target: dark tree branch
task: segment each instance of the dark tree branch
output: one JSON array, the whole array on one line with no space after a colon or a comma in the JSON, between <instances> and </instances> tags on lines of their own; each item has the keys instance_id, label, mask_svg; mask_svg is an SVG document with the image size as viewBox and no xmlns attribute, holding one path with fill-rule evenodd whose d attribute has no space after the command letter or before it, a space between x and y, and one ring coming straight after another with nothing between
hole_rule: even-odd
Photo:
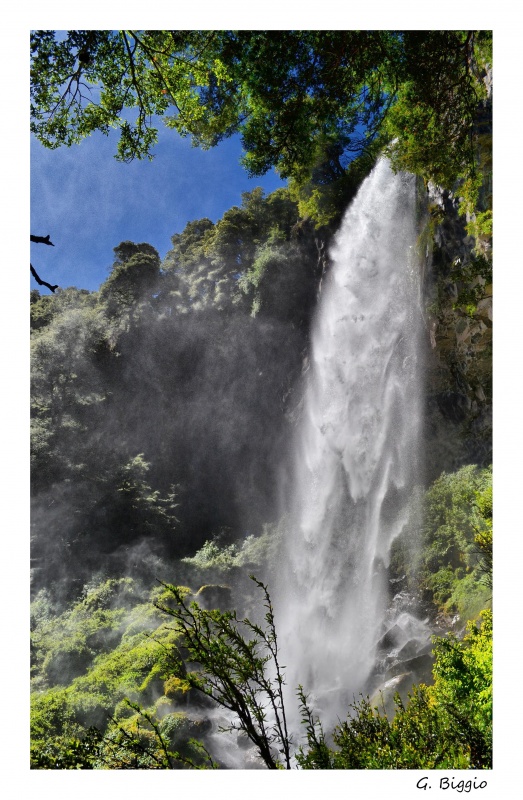
<instances>
[{"instance_id":1,"label":"dark tree branch","mask_svg":"<svg viewBox=\"0 0 523 800\"><path fill-rule=\"evenodd\" d=\"M282 766L290 770L290 739L287 728L282 690L284 678L279 660L277 640L272 606L266 586L251 576L255 583L265 593L266 627L262 628L246 619L238 620L235 613L201 609L196 602L187 603L184 592L177 587L159 581L176 599L177 609L161 603L153 603L157 608L175 619L192 662L201 665L197 672L187 671L182 660L175 668L175 674L180 670L189 685L237 715L238 722L233 722L223 730L242 730L256 746L268 769L276 769ZM271 661L276 670L275 678L269 677L265 667ZM280 763L274 751L275 746L284 757L284 764ZM271 708L274 719L267 719L266 708Z\"/></svg>"},{"instance_id":2,"label":"dark tree branch","mask_svg":"<svg viewBox=\"0 0 523 800\"><path fill-rule=\"evenodd\" d=\"M30 263L30 269L31 273L39 285L47 287L51 292L55 292L59 285L53 285L41 279L32 265ZM46 237L33 235L31 233L30 238L30 242L42 243L47 245L54 246L54 244L50 240L50 235L44 236Z\"/></svg>"},{"instance_id":3,"label":"dark tree branch","mask_svg":"<svg viewBox=\"0 0 523 800\"><path fill-rule=\"evenodd\" d=\"M31 273L39 285L45 286L50 289L50 291L54 293L56 289L57 289L59 285L52 285L45 281L40 278L31 263L30 268Z\"/></svg>"},{"instance_id":4,"label":"dark tree branch","mask_svg":"<svg viewBox=\"0 0 523 800\"><path fill-rule=\"evenodd\" d=\"M42 243L47 245L54 246L54 245L50 240L50 234L45 237L40 236L30 235L30 240L31 242Z\"/></svg>"}]
</instances>

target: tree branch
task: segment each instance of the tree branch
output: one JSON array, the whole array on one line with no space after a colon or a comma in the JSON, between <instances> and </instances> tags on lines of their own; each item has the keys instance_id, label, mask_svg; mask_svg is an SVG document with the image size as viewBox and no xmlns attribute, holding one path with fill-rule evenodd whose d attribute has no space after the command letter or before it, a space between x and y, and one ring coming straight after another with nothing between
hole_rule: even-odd
<instances>
[{"instance_id":1,"label":"tree branch","mask_svg":"<svg viewBox=\"0 0 523 800\"><path fill-rule=\"evenodd\" d=\"M54 293L59 286L60 285L52 285L45 281L41 279L32 265L30 263L30 269L31 273L39 285L43 285L50 289L50 291Z\"/></svg>"},{"instance_id":2,"label":"tree branch","mask_svg":"<svg viewBox=\"0 0 523 800\"><path fill-rule=\"evenodd\" d=\"M60 285L53 285L41 279L32 265L30 263L30 269L31 273L39 285L46 286L53 294ZM30 242L42 243L47 245L54 246L54 244L50 240L50 235L44 236L46 237L33 235L31 233L30 238Z\"/></svg>"},{"instance_id":3,"label":"tree branch","mask_svg":"<svg viewBox=\"0 0 523 800\"><path fill-rule=\"evenodd\" d=\"M42 243L47 245L54 246L54 245L50 240L50 234L45 237L40 236L30 235L30 240L31 242Z\"/></svg>"}]
</instances>

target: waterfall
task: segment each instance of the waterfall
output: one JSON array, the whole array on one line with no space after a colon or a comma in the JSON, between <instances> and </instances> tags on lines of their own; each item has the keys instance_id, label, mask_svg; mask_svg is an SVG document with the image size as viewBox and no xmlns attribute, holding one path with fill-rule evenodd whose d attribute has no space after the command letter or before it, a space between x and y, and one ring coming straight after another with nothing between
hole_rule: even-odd
<instances>
[{"instance_id":1,"label":"waterfall","mask_svg":"<svg viewBox=\"0 0 523 800\"><path fill-rule=\"evenodd\" d=\"M415 177L393 173L387 160L379 161L346 213L330 252L331 268L324 280L312 334L311 353L295 447L293 477L277 604L279 629L290 706L297 685L301 683L327 729L345 716L354 696L367 691L376 661L377 644L391 618L387 572L391 543L406 524L408 501L419 472L418 444L421 425L419 271L416 254ZM417 623L403 614L400 623ZM299 728L295 706L293 728Z\"/></svg>"}]
</instances>

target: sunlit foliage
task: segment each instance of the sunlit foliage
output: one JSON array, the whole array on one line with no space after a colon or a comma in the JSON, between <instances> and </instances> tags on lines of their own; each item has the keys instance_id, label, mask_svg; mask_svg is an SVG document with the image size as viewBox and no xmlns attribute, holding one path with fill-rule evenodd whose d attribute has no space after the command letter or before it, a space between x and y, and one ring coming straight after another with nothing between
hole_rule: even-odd
<instances>
[{"instance_id":1,"label":"sunlit foliage","mask_svg":"<svg viewBox=\"0 0 523 800\"><path fill-rule=\"evenodd\" d=\"M372 707L368 699L362 699L353 705L346 721L337 726L333 735L334 748L327 747L321 726L308 709L306 696L302 693L302 710L308 729L308 748L302 748L297 761L303 769L489 769L492 765L492 613L485 611L479 628L471 623L462 642L451 636L434 641L434 683L430 686L420 685L414 688L405 706L397 695L393 719L389 719L381 709Z\"/></svg>"},{"instance_id":2,"label":"sunlit foliage","mask_svg":"<svg viewBox=\"0 0 523 800\"><path fill-rule=\"evenodd\" d=\"M159 588L147 593L129 578L97 582L85 587L83 597L62 614L53 615L42 592L32 604L33 621L32 625L33 683L31 719L32 763L35 768L132 768L126 761L133 749L126 746L124 756L121 745L124 738L138 726L147 740L156 741L154 731L144 723L143 715L130 704L139 702L145 713L157 713L165 734L172 727L171 744L184 746L198 729L198 725L190 724L185 713L175 709L181 704L188 688L181 680L175 693L170 680L179 633L165 627L163 618L153 606L152 600L161 601L165 592ZM151 755L134 748L141 757L132 767L160 768Z\"/></svg>"},{"instance_id":3,"label":"sunlit foliage","mask_svg":"<svg viewBox=\"0 0 523 800\"><path fill-rule=\"evenodd\" d=\"M491 31L114 31L70 31L60 40L50 31L35 31L31 36L31 128L43 144L51 148L76 143L96 129L106 133L115 126L120 132L117 157L123 161L150 156L157 137L156 119L163 117L166 124L205 149L239 131L245 153L243 161L250 175L262 175L273 166L306 194L302 200L317 221L333 217L332 198L345 195L344 172L351 159L368 152L376 138L392 141L390 152L396 165L451 188L457 179L475 174L477 131L474 127L478 106L485 96L485 69L491 65ZM136 119L129 121L128 109L136 110ZM331 184L330 196L320 186Z\"/></svg>"},{"instance_id":4,"label":"sunlit foliage","mask_svg":"<svg viewBox=\"0 0 523 800\"><path fill-rule=\"evenodd\" d=\"M397 576L406 575L411 591L419 591L423 597L441 611L450 615L457 614L463 621L476 619L479 612L490 604L492 573L492 467L480 469L474 465L467 465L452 473L444 473L423 493L416 520L422 519L421 531L415 526L407 526L402 535L394 542L392 550L392 568Z\"/></svg>"}]
</instances>

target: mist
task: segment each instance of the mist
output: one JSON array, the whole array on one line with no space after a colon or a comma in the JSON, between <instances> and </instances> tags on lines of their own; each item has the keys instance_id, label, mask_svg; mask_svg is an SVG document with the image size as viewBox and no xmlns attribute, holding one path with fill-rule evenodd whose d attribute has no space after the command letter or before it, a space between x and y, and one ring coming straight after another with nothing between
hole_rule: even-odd
<instances>
[{"instance_id":1,"label":"mist","mask_svg":"<svg viewBox=\"0 0 523 800\"><path fill-rule=\"evenodd\" d=\"M259 190L245 197L244 208L235 210L233 238L226 227L208 222L201 227L199 243L190 225L186 237L172 236L176 247L161 264L151 245L127 243L119 246L113 271L98 293L67 289L52 297L33 296L33 390L32 549L34 590L51 585L56 593L73 596L96 569L115 576L135 562L128 554L138 544L160 558L177 559L194 555L206 541L216 538L225 545L261 533L264 524L276 522L299 396L298 387L307 350L308 329L318 283L317 253L312 236L290 240L290 232L296 213L289 201L270 196L266 201ZM286 205L287 242L279 241L277 253L260 243L260 227L267 237L283 201ZM159 269L138 289L126 275L133 259L156 259ZM239 275L246 275L261 251L272 280L239 289ZM204 254L202 244L211 231L221 249L213 260ZM221 285L218 302L210 290L201 291L202 274L207 287ZM266 217L261 223L251 208L256 205Z\"/></svg>"}]
</instances>

